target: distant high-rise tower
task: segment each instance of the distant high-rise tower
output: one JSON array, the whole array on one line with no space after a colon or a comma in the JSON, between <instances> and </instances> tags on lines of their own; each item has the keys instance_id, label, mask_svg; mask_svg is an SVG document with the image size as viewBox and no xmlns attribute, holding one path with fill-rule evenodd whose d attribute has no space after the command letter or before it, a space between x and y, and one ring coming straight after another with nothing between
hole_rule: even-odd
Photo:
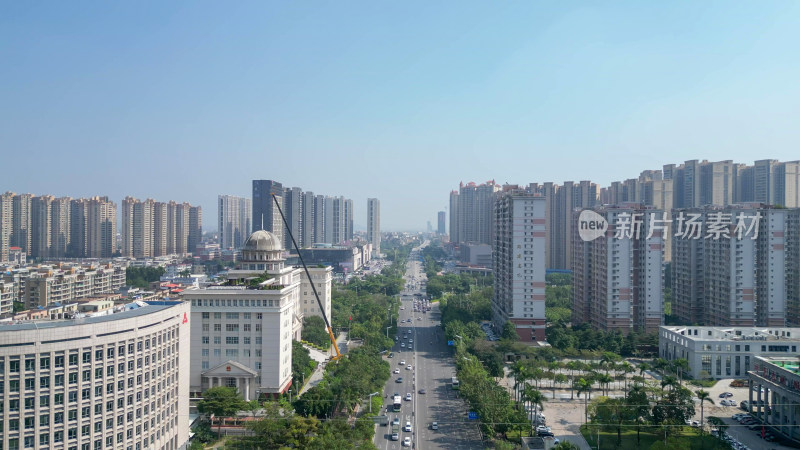
<instances>
[{"instance_id":1,"label":"distant high-rise tower","mask_svg":"<svg viewBox=\"0 0 800 450\"><path fill-rule=\"evenodd\" d=\"M438 224L437 233L440 235L444 235L446 234L446 230L445 225L446 215L445 211L439 211L437 215L438 220Z\"/></svg>"},{"instance_id":2,"label":"distant high-rise tower","mask_svg":"<svg viewBox=\"0 0 800 450\"><path fill-rule=\"evenodd\" d=\"M374 255L380 255L381 236L380 231L380 201L376 198L369 198L367 206L367 241L371 243Z\"/></svg>"},{"instance_id":3,"label":"distant high-rise tower","mask_svg":"<svg viewBox=\"0 0 800 450\"><path fill-rule=\"evenodd\" d=\"M86 241L86 257L95 258L111 258L116 251L116 239L117 209L116 204L112 202L106 197L93 197L87 200Z\"/></svg>"},{"instance_id":4,"label":"distant high-rise tower","mask_svg":"<svg viewBox=\"0 0 800 450\"><path fill-rule=\"evenodd\" d=\"M198 244L202 241L202 206L190 206L189 211L189 217L188 228L189 226L187 241L187 253L194 253Z\"/></svg>"},{"instance_id":5,"label":"distant high-rise tower","mask_svg":"<svg viewBox=\"0 0 800 450\"><path fill-rule=\"evenodd\" d=\"M13 198L14 194L10 192L3 193L5 194L0 194L0 261L8 261L9 257L9 249L11 245L12 227L12 220Z\"/></svg>"},{"instance_id":6,"label":"distant high-rise tower","mask_svg":"<svg viewBox=\"0 0 800 450\"><path fill-rule=\"evenodd\" d=\"M19 194L12 197L12 228L11 245L20 247L24 253L30 254L31 250L31 205L33 194Z\"/></svg>"},{"instance_id":7,"label":"distant high-rise tower","mask_svg":"<svg viewBox=\"0 0 800 450\"><path fill-rule=\"evenodd\" d=\"M71 198L67 197L55 198L51 204L51 236L50 240L51 244L50 253L50 257L60 258L65 257L70 243L71 231L71 225L70 221L71 217Z\"/></svg>"},{"instance_id":8,"label":"distant high-rise tower","mask_svg":"<svg viewBox=\"0 0 800 450\"><path fill-rule=\"evenodd\" d=\"M29 255L33 257L44 258L48 258L51 245L51 209L52 203L55 199L53 196L46 195L33 197L30 204L31 220L30 224L31 246Z\"/></svg>"},{"instance_id":9,"label":"distant high-rise tower","mask_svg":"<svg viewBox=\"0 0 800 450\"><path fill-rule=\"evenodd\" d=\"M282 207L285 216L290 228L291 234L297 242L298 246L302 248L305 246L302 240L302 231L304 226L302 213L303 209L303 193L301 188L296 187L284 188L283 195L284 195ZM293 249L293 245L289 233L284 233L284 240L283 244L285 249ZM283 229L283 223L280 228Z\"/></svg>"},{"instance_id":10,"label":"distant high-rise tower","mask_svg":"<svg viewBox=\"0 0 800 450\"><path fill-rule=\"evenodd\" d=\"M251 200L246 198L226 195L220 195L218 198L218 229L220 245L222 249L237 249L242 247L244 243L251 233Z\"/></svg>"},{"instance_id":11,"label":"distant high-rise tower","mask_svg":"<svg viewBox=\"0 0 800 450\"><path fill-rule=\"evenodd\" d=\"M281 183L270 180L253 180L252 185L252 210L253 214L252 227L253 231L262 230L270 231L278 237L283 244L284 240L284 236L282 220L273 200L271 196L275 195L282 208L283 206L284 190Z\"/></svg>"}]
</instances>

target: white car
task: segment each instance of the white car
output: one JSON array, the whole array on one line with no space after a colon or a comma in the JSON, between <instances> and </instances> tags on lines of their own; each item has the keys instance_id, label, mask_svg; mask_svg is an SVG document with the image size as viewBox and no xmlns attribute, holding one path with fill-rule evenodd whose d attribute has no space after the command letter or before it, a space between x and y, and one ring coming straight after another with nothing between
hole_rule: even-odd
<instances>
[{"instance_id":1,"label":"white car","mask_svg":"<svg viewBox=\"0 0 800 450\"><path fill-rule=\"evenodd\" d=\"M407 365L409 366L406 366L406 370L412 370L412 366L411 365Z\"/></svg>"},{"instance_id":2,"label":"white car","mask_svg":"<svg viewBox=\"0 0 800 450\"><path fill-rule=\"evenodd\" d=\"M547 432L551 432L551 428L547 426L541 425L540 425L536 427L536 433L544 431Z\"/></svg>"},{"instance_id":3,"label":"white car","mask_svg":"<svg viewBox=\"0 0 800 450\"><path fill-rule=\"evenodd\" d=\"M404 427L404 431L407 432L411 432L412 430L411 422L409 421L407 421Z\"/></svg>"},{"instance_id":4,"label":"white car","mask_svg":"<svg viewBox=\"0 0 800 450\"><path fill-rule=\"evenodd\" d=\"M410 340L409 338L409 343L413 343L413 338L411 338Z\"/></svg>"},{"instance_id":5,"label":"white car","mask_svg":"<svg viewBox=\"0 0 800 450\"><path fill-rule=\"evenodd\" d=\"M400 370L398 369L396 369L392 372L395 374L399 374L400 372Z\"/></svg>"},{"instance_id":6,"label":"white car","mask_svg":"<svg viewBox=\"0 0 800 450\"><path fill-rule=\"evenodd\" d=\"M409 437L405 437L402 445L405 447L411 447L411 438Z\"/></svg>"},{"instance_id":7,"label":"white car","mask_svg":"<svg viewBox=\"0 0 800 450\"><path fill-rule=\"evenodd\" d=\"M405 343L401 343L401 348L405 348Z\"/></svg>"},{"instance_id":8,"label":"white car","mask_svg":"<svg viewBox=\"0 0 800 450\"><path fill-rule=\"evenodd\" d=\"M399 365L404 366L402 365L406 365L406 364L405 360L401 360L399 363Z\"/></svg>"},{"instance_id":9,"label":"white car","mask_svg":"<svg viewBox=\"0 0 800 450\"><path fill-rule=\"evenodd\" d=\"M407 393L405 397L406 402L407 401L411 401L412 399L412 395L411 393Z\"/></svg>"}]
</instances>

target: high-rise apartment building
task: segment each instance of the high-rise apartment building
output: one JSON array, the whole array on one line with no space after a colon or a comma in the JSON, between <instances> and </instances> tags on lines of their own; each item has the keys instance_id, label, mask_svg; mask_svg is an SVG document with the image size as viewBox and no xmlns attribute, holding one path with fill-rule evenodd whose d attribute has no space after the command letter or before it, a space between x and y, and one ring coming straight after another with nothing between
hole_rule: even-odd
<instances>
[{"instance_id":1,"label":"high-rise apartment building","mask_svg":"<svg viewBox=\"0 0 800 450\"><path fill-rule=\"evenodd\" d=\"M800 252L798 241L800 237L800 210L768 208L758 204L738 204L725 207L706 207L673 211L673 225L680 222L684 230L690 229L689 218L696 224L689 235L673 236L673 311L685 323L713 326L782 326L794 320L791 311L798 302L798 281L795 261ZM720 222L724 224L722 235L709 234L711 227Z\"/></svg>"},{"instance_id":2,"label":"high-rise apartment building","mask_svg":"<svg viewBox=\"0 0 800 450\"><path fill-rule=\"evenodd\" d=\"M595 328L605 331L619 331L626 334L632 330L643 332L654 332L663 322L663 239L664 229L659 228L658 223L650 220L651 214L657 219L664 220L663 211L648 209L636 204L625 204L620 206L606 206L593 209L595 222L604 221L608 224L608 230L592 240L585 240L581 232L591 229L592 221L582 218L580 211L575 211L573 233L573 324L588 323Z\"/></svg>"},{"instance_id":3,"label":"high-rise apartment building","mask_svg":"<svg viewBox=\"0 0 800 450\"><path fill-rule=\"evenodd\" d=\"M284 192L282 209L292 235L297 242L297 245L301 248L306 246L302 239L303 235L302 231L305 225L303 222L303 202L304 198L302 189L297 186L292 188L284 188ZM292 249L293 247L289 233L284 233L284 248ZM280 227L284 227L283 222Z\"/></svg>"},{"instance_id":4,"label":"high-rise apartment building","mask_svg":"<svg viewBox=\"0 0 800 450\"><path fill-rule=\"evenodd\" d=\"M113 256L116 250L117 205L106 197L92 197L87 200L86 219L86 246L85 257L96 258L109 258Z\"/></svg>"},{"instance_id":5,"label":"high-rise apartment building","mask_svg":"<svg viewBox=\"0 0 800 450\"><path fill-rule=\"evenodd\" d=\"M51 225L52 227L51 215L52 203L55 199L53 196L46 195L42 196L36 196L31 199L30 206L30 224L31 246L29 253L30 256L36 258L45 258L50 256L51 238Z\"/></svg>"},{"instance_id":6,"label":"high-rise apartment building","mask_svg":"<svg viewBox=\"0 0 800 450\"><path fill-rule=\"evenodd\" d=\"M314 227L313 232L313 242L316 243L328 242L325 236L326 229L328 225L326 221L326 197L322 195L314 195L313 212Z\"/></svg>"},{"instance_id":7,"label":"high-rise apartment building","mask_svg":"<svg viewBox=\"0 0 800 450\"><path fill-rule=\"evenodd\" d=\"M311 247L315 242L315 232L314 228L316 224L315 221L315 197L314 193L309 191L302 194L302 217L301 221L303 225L299 239L302 243L302 247Z\"/></svg>"},{"instance_id":8,"label":"high-rise apartment building","mask_svg":"<svg viewBox=\"0 0 800 450\"><path fill-rule=\"evenodd\" d=\"M372 247L374 255L380 255L381 234L380 227L380 201L376 198L369 198L367 201L367 241L372 244Z\"/></svg>"},{"instance_id":9,"label":"high-rise apartment building","mask_svg":"<svg viewBox=\"0 0 800 450\"><path fill-rule=\"evenodd\" d=\"M187 253L195 253L197 246L202 242L202 207L198 206L190 206L189 209L188 230L187 239Z\"/></svg>"},{"instance_id":10,"label":"high-rise apartment building","mask_svg":"<svg viewBox=\"0 0 800 450\"><path fill-rule=\"evenodd\" d=\"M21 248L23 252L30 254L32 241L31 226L31 203L33 198L33 194L15 194L12 198L12 228L11 245Z\"/></svg>"},{"instance_id":11,"label":"high-rise apartment building","mask_svg":"<svg viewBox=\"0 0 800 450\"><path fill-rule=\"evenodd\" d=\"M495 286L492 302L493 321L498 329L502 328L507 320L513 323L522 341L545 341L545 198L528 192L511 189L498 195L494 202L493 263Z\"/></svg>"},{"instance_id":12,"label":"high-rise apartment building","mask_svg":"<svg viewBox=\"0 0 800 450\"><path fill-rule=\"evenodd\" d=\"M252 185L252 210L253 214L252 227L253 231L262 230L270 231L279 237L283 243L284 236L282 220L273 200L273 195L277 197L278 202L283 205L284 190L281 183L270 180L253 180Z\"/></svg>"},{"instance_id":13,"label":"high-rise apartment building","mask_svg":"<svg viewBox=\"0 0 800 450\"><path fill-rule=\"evenodd\" d=\"M11 242L13 225L12 219L13 203L13 197L15 193L7 192L0 195L0 261L4 262L9 260L9 250L11 246Z\"/></svg>"},{"instance_id":14,"label":"high-rise apartment building","mask_svg":"<svg viewBox=\"0 0 800 450\"><path fill-rule=\"evenodd\" d=\"M152 235L153 249L152 253L155 257L168 255L167 249L168 245L168 204L164 202L155 202L153 205L153 237Z\"/></svg>"},{"instance_id":15,"label":"high-rise apartment building","mask_svg":"<svg viewBox=\"0 0 800 450\"><path fill-rule=\"evenodd\" d=\"M248 236L250 235L252 214L251 211L251 200L247 198L225 195L220 195L218 198L218 228L220 247L224 249L236 249L241 248Z\"/></svg>"},{"instance_id":16,"label":"high-rise apartment building","mask_svg":"<svg viewBox=\"0 0 800 450\"><path fill-rule=\"evenodd\" d=\"M50 245L49 256L55 258L61 258L66 257L70 242L71 232L71 203L72 199L69 197L61 197L53 200L51 204L51 216Z\"/></svg>"},{"instance_id":17,"label":"high-rise apartment building","mask_svg":"<svg viewBox=\"0 0 800 450\"><path fill-rule=\"evenodd\" d=\"M443 235L447 234L446 229L446 212L444 211L438 211L437 216L437 234L442 235Z\"/></svg>"},{"instance_id":18,"label":"high-rise apartment building","mask_svg":"<svg viewBox=\"0 0 800 450\"><path fill-rule=\"evenodd\" d=\"M352 241L354 236L354 214L353 201L350 199L344 199L344 225L343 229L344 237L343 241Z\"/></svg>"},{"instance_id":19,"label":"high-rise apartment building","mask_svg":"<svg viewBox=\"0 0 800 450\"><path fill-rule=\"evenodd\" d=\"M459 191L451 193L451 242L460 243L477 243L490 244L492 239L492 219L493 203L495 199L495 193L499 192L501 188L493 180L479 185L473 182L460 184ZM455 200L456 205L452 205Z\"/></svg>"}]
</instances>

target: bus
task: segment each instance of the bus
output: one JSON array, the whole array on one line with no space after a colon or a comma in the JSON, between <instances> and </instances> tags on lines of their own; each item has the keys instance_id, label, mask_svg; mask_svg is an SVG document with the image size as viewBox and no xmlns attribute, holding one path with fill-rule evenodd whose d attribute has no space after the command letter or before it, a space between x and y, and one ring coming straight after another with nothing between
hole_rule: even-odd
<instances>
[{"instance_id":1,"label":"bus","mask_svg":"<svg viewBox=\"0 0 800 450\"><path fill-rule=\"evenodd\" d=\"M459 386L460 382L459 381L456 377L452 377L451 381L452 389L455 390L459 390Z\"/></svg>"},{"instance_id":2,"label":"bus","mask_svg":"<svg viewBox=\"0 0 800 450\"><path fill-rule=\"evenodd\" d=\"M393 397L393 411L398 413L401 409L402 403L402 399L400 395L396 395L394 396Z\"/></svg>"}]
</instances>

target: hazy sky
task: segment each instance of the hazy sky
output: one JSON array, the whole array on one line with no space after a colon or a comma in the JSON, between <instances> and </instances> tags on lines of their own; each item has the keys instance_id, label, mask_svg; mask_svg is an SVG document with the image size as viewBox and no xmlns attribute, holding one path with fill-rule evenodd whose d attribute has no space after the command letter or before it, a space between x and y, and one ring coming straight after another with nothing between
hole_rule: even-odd
<instances>
[{"instance_id":1,"label":"hazy sky","mask_svg":"<svg viewBox=\"0 0 800 450\"><path fill-rule=\"evenodd\" d=\"M0 190L71 196L108 195L118 203L125 195L202 204L206 229L216 228L216 194L250 195L251 179L265 178L319 193L354 198L356 224L366 224L366 197L381 199L383 229L421 229L448 205L448 193L462 181L519 183L590 179L602 185L688 159L751 161L765 158L800 159L800 2L661 2L457 1L384 2L260 1L1 2L0 11Z\"/></svg>"}]
</instances>

